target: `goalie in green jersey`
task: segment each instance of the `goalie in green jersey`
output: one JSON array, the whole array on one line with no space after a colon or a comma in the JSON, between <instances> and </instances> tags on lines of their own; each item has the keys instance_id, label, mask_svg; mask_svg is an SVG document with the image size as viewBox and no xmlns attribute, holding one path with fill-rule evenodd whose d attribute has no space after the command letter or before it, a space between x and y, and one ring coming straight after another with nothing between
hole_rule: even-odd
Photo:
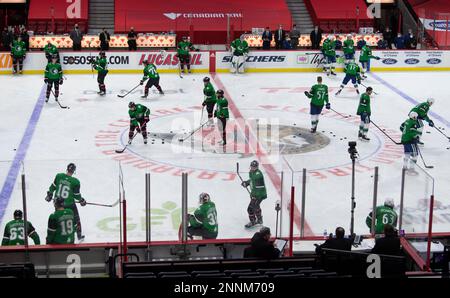
<instances>
[{"instance_id":1,"label":"goalie in green jersey","mask_svg":"<svg viewBox=\"0 0 450 298\"><path fill-rule=\"evenodd\" d=\"M143 61L144 66L144 70L143 71L144 75L140 82L140 85L143 85L146 80L148 79L144 89L144 95L140 98L147 98L149 91L149 89L153 86L154 86L158 89L159 93L163 95L164 93L162 89L159 84L160 78L159 74L155 65L147 60Z\"/></svg>"},{"instance_id":2,"label":"goalie in green jersey","mask_svg":"<svg viewBox=\"0 0 450 298\"><path fill-rule=\"evenodd\" d=\"M5 226L4 234L2 242L2 246L19 245L25 245L25 222L22 218L24 213L20 210L15 210L13 215L15 220L8 222ZM26 230L27 236L33 239L35 245L40 245L40 238L32 224L28 220Z\"/></svg>"},{"instance_id":3,"label":"goalie in green jersey","mask_svg":"<svg viewBox=\"0 0 450 298\"><path fill-rule=\"evenodd\" d=\"M201 193L199 196L199 202L200 206L195 210L194 214L188 214L189 225L187 229L187 234L192 240L193 236L199 236L203 239L216 239L218 234L218 228L217 213L215 205L211 200L209 194L205 193Z\"/></svg>"},{"instance_id":4,"label":"goalie in green jersey","mask_svg":"<svg viewBox=\"0 0 450 298\"><path fill-rule=\"evenodd\" d=\"M67 167L66 173L60 173L55 176L54 181L49 188L47 195L45 199L49 202L53 199L53 195L55 192L55 199L59 198L64 200L64 208L70 210L74 216L74 220L76 227L77 237L80 242L86 237L82 234L81 223L79 213L76 204L77 201L81 206L85 206L88 203L81 197L80 190L80 182L77 178L73 177L76 170L75 164L71 163Z\"/></svg>"},{"instance_id":5,"label":"goalie in green jersey","mask_svg":"<svg viewBox=\"0 0 450 298\"><path fill-rule=\"evenodd\" d=\"M26 45L24 41L22 41L22 38L19 34L18 39L12 42L11 51L11 55L13 62L13 74L16 74L18 71L21 75L23 71L23 62L26 57Z\"/></svg>"},{"instance_id":6,"label":"goalie in green jersey","mask_svg":"<svg viewBox=\"0 0 450 298\"><path fill-rule=\"evenodd\" d=\"M57 62L58 58L58 56L54 55L51 60L52 61L47 64L45 71L45 76L44 81L47 85L46 95L46 99L45 102L48 102L53 87L53 85L55 90L54 93L55 101L58 101L59 91L59 86L63 84L63 74L61 65Z\"/></svg>"},{"instance_id":7,"label":"goalie in green jersey","mask_svg":"<svg viewBox=\"0 0 450 298\"><path fill-rule=\"evenodd\" d=\"M101 51L97 60L93 60L92 63L93 67L98 73L97 80L99 88L99 92L96 92L100 95L105 95L106 93L106 86L104 82L105 78L108 73L108 63L107 61L105 52Z\"/></svg>"},{"instance_id":8,"label":"goalie in green jersey","mask_svg":"<svg viewBox=\"0 0 450 298\"><path fill-rule=\"evenodd\" d=\"M75 219L74 212L69 208L65 208L65 201L62 197L57 197L54 202L55 212L49 216L48 225L47 231L46 244L73 244L75 239L75 231L78 231L77 220Z\"/></svg>"},{"instance_id":9,"label":"goalie in green jersey","mask_svg":"<svg viewBox=\"0 0 450 298\"><path fill-rule=\"evenodd\" d=\"M332 109L329 102L328 91L328 86L322 83L322 77L318 75L317 80L317 84L313 85L310 91L306 91L304 92L307 97L311 99L310 107L311 121L311 134L316 132L319 120L319 117L325 104L326 109Z\"/></svg>"},{"instance_id":10,"label":"goalie in green jersey","mask_svg":"<svg viewBox=\"0 0 450 298\"><path fill-rule=\"evenodd\" d=\"M233 73L244 73L245 71L245 61L249 51L248 43L245 40L243 35L241 35L241 37L234 40L230 45L232 53L232 59L230 68L230 72Z\"/></svg>"},{"instance_id":11,"label":"goalie in green jersey","mask_svg":"<svg viewBox=\"0 0 450 298\"><path fill-rule=\"evenodd\" d=\"M263 224L262 211L260 205L263 200L267 198L267 191L265 186L264 177L262 173L259 169L259 164L257 160L253 160L250 165L249 179L241 183L242 186L246 188L246 187L250 186L250 202L247 209L248 215L250 222L245 225L245 228L250 228L258 224Z\"/></svg>"},{"instance_id":12,"label":"goalie in green jersey","mask_svg":"<svg viewBox=\"0 0 450 298\"><path fill-rule=\"evenodd\" d=\"M383 234L385 225L390 225L396 228L398 215L394 209L394 201L391 199L386 199L384 205L376 207L375 226L375 234ZM370 212L366 219L366 225L371 229L373 217L373 212Z\"/></svg>"}]
</instances>

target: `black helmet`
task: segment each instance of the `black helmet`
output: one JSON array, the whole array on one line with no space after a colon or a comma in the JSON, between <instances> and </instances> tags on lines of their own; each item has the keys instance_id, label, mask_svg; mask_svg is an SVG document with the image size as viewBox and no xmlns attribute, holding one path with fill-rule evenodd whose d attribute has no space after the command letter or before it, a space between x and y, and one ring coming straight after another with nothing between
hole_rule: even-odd
<instances>
[{"instance_id":1,"label":"black helmet","mask_svg":"<svg viewBox=\"0 0 450 298\"><path fill-rule=\"evenodd\" d=\"M251 167L258 168L259 164L257 160L253 160L250 164Z\"/></svg>"},{"instance_id":2,"label":"black helmet","mask_svg":"<svg viewBox=\"0 0 450 298\"><path fill-rule=\"evenodd\" d=\"M130 109L135 107L137 105L133 102L129 102L129 105L128 106Z\"/></svg>"},{"instance_id":3,"label":"black helmet","mask_svg":"<svg viewBox=\"0 0 450 298\"><path fill-rule=\"evenodd\" d=\"M220 89L219 88L216 92L217 95L223 96L224 95L224 91Z\"/></svg>"},{"instance_id":4,"label":"black helmet","mask_svg":"<svg viewBox=\"0 0 450 298\"><path fill-rule=\"evenodd\" d=\"M104 51L100 51L99 54L99 56L104 57L106 57L106 53Z\"/></svg>"},{"instance_id":5,"label":"black helmet","mask_svg":"<svg viewBox=\"0 0 450 298\"><path fill-rule=\"evenodd\" d=\"M64 207L64 201L65 201L64 199L60 197L56 197L54 201L54 204L55 208Z\"/></svg>"},{"instance_id":6,"label":"black helmet","mask_svg":"<svg viewBox=\"0 0 450 298\"><path fill-rule=\"evenodd\" d=\"M150 61L149 60L145 60L144 59L143 64L146 65L150 64Z\"/></svg>"},{"instance_id":7,"label":"black helmet","mask_svg":"<svg viewBox=\"0 0 450 298\"><path fill-rule=\"evenodd\" d=\"M23 213L21 210L15 210L13 215L15 219L22 219Z\"/></svg>"},{"instance_id":8,"label":"black helmet","mask_svg":"<svg viewBox=\"0 0 450 298\"><path fill-rule=\"evenodd\" d=\"M76 165L73 163L69 163L71 164L68 164L67 168L67 172L74 173L76 170Z\"/></svg>"},{"instance_id":9,"label":"black helmet","mask_svg":"<svg viewBox=\"0 0 450 298\"><path fill-rule=\"evenodd\" d=\"M203 82L210 82L210 78L208 77L204 77Z\"/></svg>"}]
</instances>

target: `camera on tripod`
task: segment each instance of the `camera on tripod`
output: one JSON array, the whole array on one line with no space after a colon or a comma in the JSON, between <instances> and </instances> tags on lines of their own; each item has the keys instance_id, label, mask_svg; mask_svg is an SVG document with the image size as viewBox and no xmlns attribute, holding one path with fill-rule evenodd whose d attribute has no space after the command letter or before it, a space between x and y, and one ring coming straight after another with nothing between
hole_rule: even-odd
<instances>
[{"instance_id":1,"label":"camera on tripod","mask_svg":"<svg viewBox=\"0 0 450 298\"><path fill-rule=\"evenodd\" d=\"M356 148L356 143L357 145L356 141L351 141L347 144L349 145L348 153L350 154L350 158L353 160L357 158L358 156L358 152Z\"/></svg>"}]
</instances>

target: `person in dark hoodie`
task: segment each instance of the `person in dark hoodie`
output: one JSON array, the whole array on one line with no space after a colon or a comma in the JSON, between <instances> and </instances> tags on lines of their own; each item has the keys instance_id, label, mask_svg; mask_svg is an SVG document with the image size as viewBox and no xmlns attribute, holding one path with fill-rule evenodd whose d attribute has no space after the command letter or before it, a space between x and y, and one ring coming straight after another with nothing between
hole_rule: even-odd
<instances>
[{"instance_id":1,"label":"person in dark hoodie","mask_svg":"<svg viewBox=\"0 0 450 298\"><path fill-rule=\"evenodd\" d=\"M244 252L244 258L255 258L270 259L274 259L279 258L280 254L280 250L275 247L274 243L270 241L271 233L270 228L266 227L262 227L259 232L256 232L252 238L250 247L247 247Z\"/></svg>"},{"instance_id":2,"label":"person in dark hoodie","mask_svg":"<svg viewBox=\"0 0 450 298\"><path fill-rule=\"evenodd\" d=\"M335 231L335 237L332 237L331 233L330 236L323 244L317 246L316 249L316 254L320 254L322 248L325 248L339 250L350 251L352 246L353 240L353 236L350 238L345 238L345 232L344 228L340 227L337 227Z\"/></svg>"}]
</instances>

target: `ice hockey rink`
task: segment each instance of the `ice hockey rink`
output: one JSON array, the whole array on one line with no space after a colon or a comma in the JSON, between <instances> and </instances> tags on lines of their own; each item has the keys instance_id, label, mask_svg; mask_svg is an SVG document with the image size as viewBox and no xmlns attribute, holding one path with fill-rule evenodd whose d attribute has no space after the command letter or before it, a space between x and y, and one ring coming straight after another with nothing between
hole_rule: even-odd
<instances>
[{"instance_id":1,"label":"ice hockey rink","mask_svg":"<svg viewBox=\"0 0 450 298\"><path fill-rule=\"evenodd\" d=\"M351 200L351 162L348 152L348 141L357 141L359 119L355 116L359 98L349 83L339 96L334 95L343 78L342 73L330 78L325 76L324 81L330 88L331 107L346 117L324 109L319 123L317 136L310 135L309 101L303 93L314 84L318 73L248 73L243 75L217 74L211 80L216 89L223 88L230 105L230 115L227 147L216 145L219 138L210 128L201 129L183 142L178 141L206 120L206 110L202 116L203 74L186 75L182 78L175 74L161 74L161 85L166 94L161 96L153 89L147 99L141 99L143 86L123 99L117 97L139 83L141 75L109 74L106 79L107 96L97 96L97 84L92 75L67 75L61 90L60 103L71 108L62 110L52 98L46 104L43 77L38 75L2 76L0 81L2 102L0 106L0 175L1 191L0 212L1 232L15 210L22 208L21 174L25 174L28 217L41 237L45 239L48 216L55 208L43 199L56 173L63 172L69 162L77 164L76 177L81 181L81 195L89 202L112 204L119 199L119 161L121 166L127 202L128 241L145 241L145 172L151 175L152 240L177 240L181 213L181 172L188 173L188 195L190 212L198 206L198 193L208 192L218 208L219 238L249 238L257 229L246 229L248 196L235 171L239 161L242 177L246 179L250 162L255 158L260 161L268 192L268 199L262 203L264 224L275 230L276 213L275 202L282 199L282 234L287 235L289 219L288 203L291 185L295 186L294 234L300 235L302 169L306 167L305 235L322 235L325 229L330 233L337 225L349 229ZM399 142L401 133L399 127L414 105L432 96L436 100L429 115L439 129L449 135L450 104L448 93L449 72L375 72L362 82L367 86L372 86L377 94L372 97L372 120ZM407 211L403 220L406 232L427 232L428 201L434 181L435 206L433 232L450 232L450 183L449 170L450 158L449 141L435 129L426 125L424 129L422 153L426 163L435 167L406 178L404 203ZM399 209L403 146L396 145L372 125L369 131L370 142L357 142L360 157L356 163L355 214L355 233L369 234L365 220L372 207L374 192L374 167L379 166L378 206L391 197ZM84 207L78 206L86 242L115 242L119 240L119 209L89 205ZM145 146L140 134L121 155L114 152L126 144L128 137L128 104L130 100L150 107L149 143ZM420 156L417 164L424 168Z\"/></svg>"}]
</instances>

